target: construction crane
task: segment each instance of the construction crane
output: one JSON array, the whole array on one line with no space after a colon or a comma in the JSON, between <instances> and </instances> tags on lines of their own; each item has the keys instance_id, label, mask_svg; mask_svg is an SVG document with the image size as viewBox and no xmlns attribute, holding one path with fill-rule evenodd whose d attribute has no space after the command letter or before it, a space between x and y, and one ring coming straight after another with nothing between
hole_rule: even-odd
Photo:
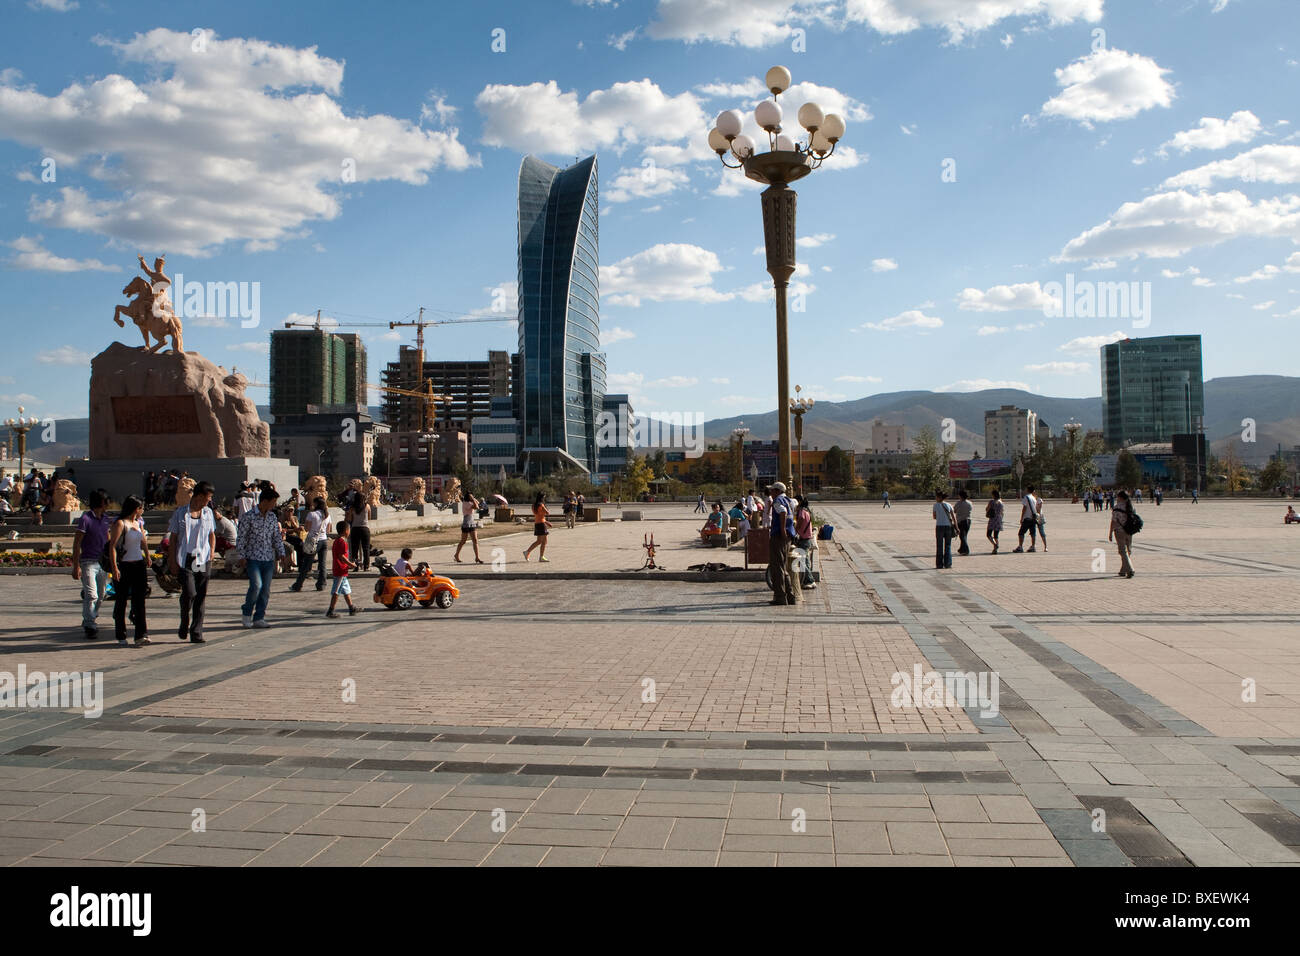
<instances>
[{"instance_id":1,"label":"construction crane","mask_svg":"<svg viewBox=\"0 0 1300 956\"><path fill-rule=\"evenodd\" d=\"M407 396L425 399L423 421L428 424L430 405L439 400L452 401L444 395L439 399L430 399L431 387L427 390L424 374L425 355L424 346L424 329L429 326L470 324L484 322L515 321L515 316L479 316L457 319L441 319L427 320L423 318L425 307L419 307L417 319L409 321L367 322L341 324L336 327L356 328L361 327L386 327L393 330L399 327L416 327L417 377L414 391L386 386L367 386ZM315 322L285 321L285 328L312 328L322 332L325 328L322 324L322 310L318 308Z\"/></svg>"},{"instance_id":2,"label":"construction crane","mask_svg":"<svg viewBox=\"0 0 1300 956\"><path fill-rule=\"evenodd\" d=\"M433 382L422 378L420 390L405 389L393 386L377 385L367 383L366 388L400 395L412 398L422 399L422 408L420 432L429 432L432 427L434 405L443 402L450 403L454 399L449 395L433 394Z\"/></svg>"}]
</instances>

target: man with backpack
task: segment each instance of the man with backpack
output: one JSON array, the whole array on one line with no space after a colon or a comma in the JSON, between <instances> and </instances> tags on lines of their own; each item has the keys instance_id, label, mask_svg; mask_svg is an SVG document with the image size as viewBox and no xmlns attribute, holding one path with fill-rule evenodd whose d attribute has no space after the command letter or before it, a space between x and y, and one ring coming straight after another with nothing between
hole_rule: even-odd
<instances>
[{"instance_id":1,"label":"man with backpack","mask_svg":"<svg viewBox=\"0 0 1300 956\"><path fill-rule=\"evenodd\" d=\"M1121 490L1116 493L1108 538L1116 543L1121 560L1121 569L1117 576L1134 578L1134 572L1131 562L1131 548L1132 536L1142 529L1142 520L1135 511L1127 493Z\"/></svg>"}]
</instances>

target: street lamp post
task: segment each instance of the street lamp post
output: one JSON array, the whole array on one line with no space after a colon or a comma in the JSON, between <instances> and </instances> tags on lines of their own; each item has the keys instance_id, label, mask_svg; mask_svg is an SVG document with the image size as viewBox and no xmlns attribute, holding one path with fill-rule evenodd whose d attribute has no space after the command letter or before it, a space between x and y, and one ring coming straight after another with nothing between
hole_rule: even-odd
<instances>
[{"instance_id":1,"label":"street lamp post","mask_svg":"<svg viewBox=\"0 0 1300 956\"><path fill-rule=\"evenodd\" d=\"M789 400L787 323L787 288L796 266L795 243L796 194L788 184L807 175L833 153L836 145L845 132L845 121L836 114L825 114L815 102L806 103L798 110L797 121L808 133L808 143L797 143L793 136L782 132L782 110L776 98L792 85L791 72L780 65L769 69L764 82L774 99L760 102L754 112L754 120L768 138L770 151L758 154L753 137L742 134L743 114L738 110L722 111L708 137L709 145L727 168L743 168L747 177L769 187L761 194L767 269L774 282L777 342L778 474L793 486L788 408ZM736 163L726 161L729 152Z\"/></svg>"},{"instance_id":2,"label":"street lamp post","mask_svg":"<svg viewBox=\"0 0 1300 956\"><path fill-rule=\"evenodd\" d=\"M1017 478L1018 488L1018 496L1023 498L1023 490L1021 482L1022 477L1025 470L1025 464L1023 459L1018 453L1013 468Z\"/></svg>"},{"instance_id":3,"label":"street lamp post","mask_svg":"<svg viewBox=\"0 0 1300 956\"><path fill-rule=\"evenodd\" d=\"M732 434L736 440L737 444L737 464L739 493L743 495L744 491L743 447L745 435L749 433L750 429L745 426L742 420L735 429L732 430Z\"/></svg>"},{"instance_id":4,"label":"street lamp post","mask_svg":"<svg viewBox=\"0 0 1300 956\"><path fill-rule=\"evenodd\" d=\"M1073 420L1062 426L1069 435L1070 441L1070 466L1071 470L1070 481L1070 488L1072 496L1072 503L1077 503L1079 494L1079 464L1077 454L1077 435L1082 426L1079 422Z\"/></svg>"},{"instance_id":5,"label":"street lamp post","mask_svg":"<svg viewBox=\"0 0 1300 956\"><path fill-rule=\"evenodd\" d=\"M797 397L789 400L789 411L795 418L795 436L798 455L798 485L799 494L804 494L802 459L802 416L816 404L813 398ZM797 394L802 390L800 385L796 385L795 390Z\"/></svg>"},{"instance_id":6,"label":"street lamp post","mask_svg":"<svg viewBox=\"0 0 1300 956\"><path fill-rule=\"evenodd\" d=\"M13 418L6 419L5 424L16 437L19 463L18 472L18 479L21 483L23 475L27 433L40 423L37 417L24 418L23 414L26 409L22 406L18 406L19 415L17 419Z\"/></svg>"}]
</instances>

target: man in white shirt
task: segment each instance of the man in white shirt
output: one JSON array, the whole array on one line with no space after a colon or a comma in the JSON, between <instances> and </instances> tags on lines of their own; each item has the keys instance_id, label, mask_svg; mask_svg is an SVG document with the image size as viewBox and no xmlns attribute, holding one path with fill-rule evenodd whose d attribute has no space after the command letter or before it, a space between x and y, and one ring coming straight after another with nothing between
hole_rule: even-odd
<instances>
[{"instance_id":1,"label":"man in white shirt","mask_svg":"<svg viewBox=\"0 0 1300 956\"><path fill-rule=\"evenodd\" d=\"M169 524L169 568L181 583L179 636L182 641L189 640L193 643L205 643L202 633L205 601L211 561L216 546L215 519L209 506L214 490L210 482L201 481L196 484L189 504L176 509Z\"/></svg>"},{"instance_id":2,"label":"man in white shirt","mask_svg":"<svg viewBox=\"0 0 1300 956\"><path fill-rule=\"evenodd\" d=\"M1023 544L1026 533L1030 534L1031 544L1028 550L1031 554L1036 550L1037 530L1039 503L1034 493L1035 489L1032 485L1027 487L1025 495L1021 499L1022 510L1021 519L1018 535L1018 546L1011 553L1021 553L1025 551Z\"/></svg>"}]
</instances>

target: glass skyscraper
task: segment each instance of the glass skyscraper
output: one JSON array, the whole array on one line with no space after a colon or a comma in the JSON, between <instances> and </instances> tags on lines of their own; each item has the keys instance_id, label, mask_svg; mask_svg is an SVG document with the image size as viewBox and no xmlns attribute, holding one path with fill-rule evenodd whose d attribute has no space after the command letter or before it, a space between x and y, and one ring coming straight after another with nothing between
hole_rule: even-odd
<instances>
[{"instance_id":1,"label":"glass skyscraper","mask_svg":"<svg viewBox=\"0 0 1300 956\"><path fill-rule=\"evenodd\" d=\"M518 283L518 339L523 381L517 404L522 434L521 456L526 475L544 474L560 466L578 467L594 474L597 470L596 418L601 410L606 386L605 359L599 340L598 181L595 155L566 168L558 168L530 155L523 160L519 172Z\"/></svg>"},{"instance_id":2,"label":"glass skyscraper","mask_svg":"<svg viewBox=\"0 0 1300 956\"><path fill-rule=\"evenodd\" d=\"M1118 446L1127 443L1172 442L1174 434L1189 434L1195 430L1195 421L1204 415L1201 336L1197 335L1172 335L1137 339L1126 339L1103 346L1101 350L1103 431L1107 445Z\"/></svg>"}]
</instances>

